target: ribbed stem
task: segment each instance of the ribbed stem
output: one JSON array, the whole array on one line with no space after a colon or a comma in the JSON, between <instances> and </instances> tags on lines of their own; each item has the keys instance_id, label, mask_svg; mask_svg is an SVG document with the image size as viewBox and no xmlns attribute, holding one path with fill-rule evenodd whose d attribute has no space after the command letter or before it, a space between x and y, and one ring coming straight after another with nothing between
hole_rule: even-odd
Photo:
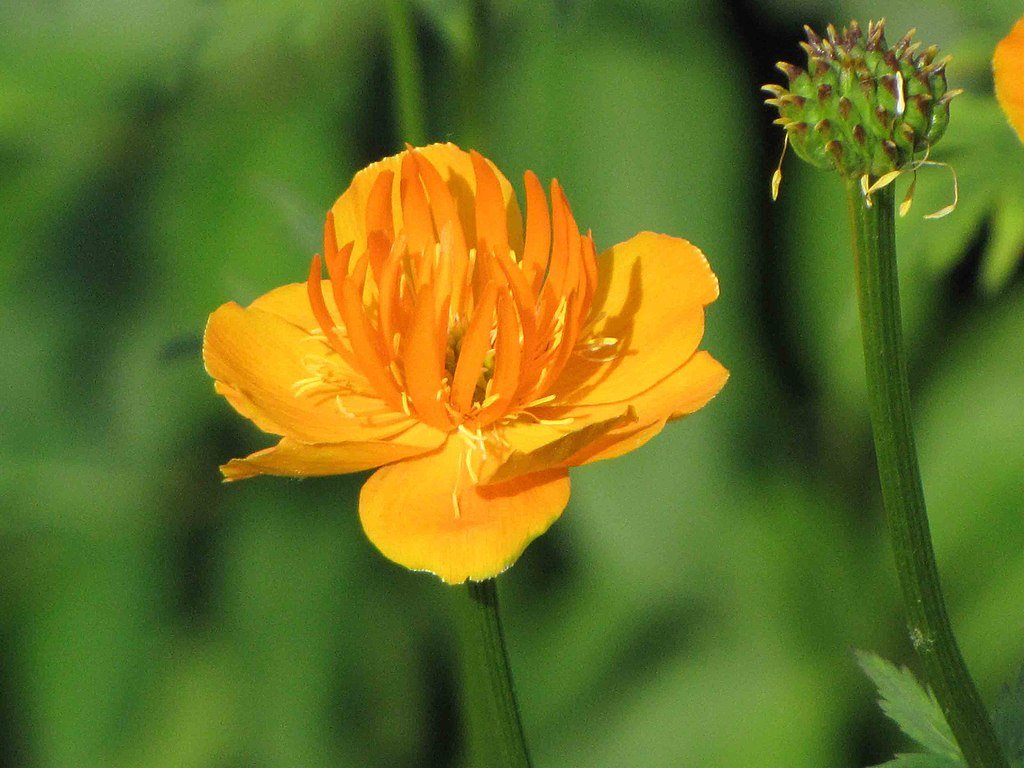
<instances>
[{"instance_id":1,"label":"ribbed stem","mask_svg":"<svg viewBox=\"0 0 1024 768\"><path fill-rule=\"evenodd\" d=\"M970 768L1008 768L986 712L957 645L944 604L930 534L912 427L906 357L903 345L894 227L894 184L872 193L873 206L868 207L857 179L848 179L847 194L852 227L868 397L883 502L898 575L907 610L910 635L926 676Z\"/></svg>"},{"instance_id":2,"label":"ribbed stem","mask_svg":"<svg viewBox=\"0 0 1024 768\"><path fill-rule=\"evenodd\" d=\"M414 18L408 0L385 0L385 7L392 49L392 67L395 105L401 145L407 142L416 146L423 146L427 140L424 99L422 89L422 70L416 46Z\"/></svg>"},{"instance_id":3,"label":"ribbed stem","mask_svg":"<svg viewBox=\"0 0 1024 768\"><path fill-rule=\"evenodd\" d=\"M499 606L495 579L480 582L468 582L465 588L459 588L458 603L463 688L463 710L469 737L470 765L474 768L529 768L531 764L519 713L499 612Z\"/></svg>"}]
</instances>

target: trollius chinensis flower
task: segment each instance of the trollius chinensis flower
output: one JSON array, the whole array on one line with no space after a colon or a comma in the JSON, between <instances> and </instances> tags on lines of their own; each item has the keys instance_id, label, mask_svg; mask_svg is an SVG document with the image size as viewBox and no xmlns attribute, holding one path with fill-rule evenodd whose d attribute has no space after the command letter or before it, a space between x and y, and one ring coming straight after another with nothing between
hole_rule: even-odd
<instances>
[{"instance_id":1,"label":"trollius chinensis flower","mask_svg":"<svg viewBox=\"0 0 1024 768\"><path fill-rule=\"evenodd\" d=\"M210 316L204 340L204 361L219 393L264 431L282 437L276 445L222 466L227 481L265 474L301 477L377 469L362 488L359 505L363 530L384 555L408 568L432 572L448 583L487 579L504 570L560 516L569 498L568 468L624 454L648 441L671 420L700 409L724 386L728 372L700 346L706 306L718 298L718 281L700 250L683 239L644 232L598 256L592 236L580 232L561 187L553 180L548 197L536 175L525 174L526 224L506 178L483 156L446 144L407 150L363 169L326 216L323 256L314 256L307 280L273 290L245 307L228 302Z\"/></svg>"}]
</instances>

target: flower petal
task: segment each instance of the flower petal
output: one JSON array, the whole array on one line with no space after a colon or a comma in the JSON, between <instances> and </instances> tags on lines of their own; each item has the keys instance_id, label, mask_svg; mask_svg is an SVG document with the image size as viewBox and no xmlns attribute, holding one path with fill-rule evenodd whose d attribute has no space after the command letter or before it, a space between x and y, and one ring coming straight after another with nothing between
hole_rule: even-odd
<instances>
[{"instance_id":1,"label":"flower petal","mask_svg":"<svg viewBox=\"0 0 1024 768\"><path fill-rule=\"evenodd\" d=\"M299 477L332 475L363 471L421 454L440 446L444 439L444 434L434 431L432 438L436 444L428 448L402 444L392 441L310 445L285 437L275 446L258 451L244 458L233 459L221 467L225 481L235 481L263 474Z\"/></svg>"},{"instance_id":2,"label":"flower petal","mask_svg":"<svg viewBox=\"0 0 1024 768\"><path fill-rule=\"evenodd\" d=\"M482 484L499 483L528 474L548 470L554 467L570 467L572 457L586 450L588 446L603 439L614 430L636 424L636 413L631 409L626 409L604 420L591 420L580 428L541 423L523 418L501 429L501 439L508 447L506 452L500 455L490 455L479 471Z\"/></svg>"},{"instance_id":3,"label":"flower petal","mask_svg":"<svg viewBox=\"0 0 1024 768\"><path fill-rule=\"evenodd\" d=\"M394 230L398 232L402 227L399 191L402 160L405 152L377 162L358 172L346 192L337 200L332 208L339 245L354 240L357 252L366 246L366 205L375 181L383 172L390 171L395 174L392 209L396 218ZM466 243L476 243L475 208L476 181L470 155L452 143L431 145L414 150L432 164L444 181L456 203ZM523 245L523 225L520 210L511 184L491 162L487 161L499 181L506 208L510 247L521 254Z\"/></svg>"},{"instance_id":4,"label":"flower petal","mask_svg":"<svg viewBox=\"0 0 1024 768\"><path fill-rule=\"evenodd\" d=\"M295 384L310 377L309 357L317 357L331 363L343 378L363 385L364 380L345 366L344 360L320 340L276 314L252 307L245 309L233 302L223 305L211 315L206 330L203 350L207 371L217 381L231 404L262 428L309 443L330 443L385 439L408 431L416 422L403 414L387 412L384 403L371 395L359 398L364 407L382 411L378 416L357 419L343 413L329 391L323 397L313 393L296 395ZM423 447L433 444L428 440Z\"/></svg>"},{"instance_id":5,"label":"flower petal","mask_svg":"<svg viewBox=\"0 0 1024 768\"><path fill-rule=\"evenodd\" d=\"M673 237L645 232L610 249L598 259L599 279L591 315L593 322L589 338L616 340L617 346L612 360L591 359L584 353L576 352L552 389L557 404L588 405L628 402L635 395L646 391L678 369L696 350L704 331L704 308L718 297L718 282L702 253L687 241Z\"/></svg>"},{"instance_id":6,"label":"flower petal","mask_svg":"<svg viewBox=\"0 0 1024 768\"><path fill-rule=\"evenodd\" d=\"M214 385L215 392L221 395L242 415L254 422L259 429L271 434L282 435L286 431L272 420L264 413L247 397L230 385L215 380Z\"/></svg>"},{"instance_id":7,"label":"flower petal","mask_svg":"<svg viewBox=\"0 0 1024 768\"><path fill-rule=\"evenodd\" d=\"M291 324L308 332L318 329L319 324L312 310L308 294L307 284L304 282L288 284L274 289L256 299L249 305L249 309L258 309L276 315ZM336 323L340 324L340 315L334 300L330 280L322 280L321 284L327 309Z\"/></svg>"},{"instance_id":8,"label":"flower petal","mask_svg":"<svg viewBox=\"0 0 1024 768\"><path fill-rule=\"evenodd\" d=\"M630 402L637 414L636 425L622 427L605 433L568 459L565 466L577 466L620 456L641 446L660 432L668 421L691 414L706 405L724 386L730 373L706 351L699 351L683 366L663 381ZM601 412L614 406L603 406Z\"/></svg>"},{"instance_id":9,"label":"flower petal","mask_svg":"<svg viewBox=\"0 0 1024 768\"><path fill-rule=\"evenodd\" d=\"M728 371L706 351L698 351L689 361L649 390L634 397L628 403L606 404L586 408L566 409L555 407L533 409L538 413L550 412L551 420L546 423L533 423L524 419L502 428L501 439L508 447L507 453L489 458L480 472L481 482L503 482L524 474L557 467L571 467L619 456L641 446L661 431L667 421L687 415L700 409L721 390L729 376ZM552 424L560 414L569 423L564 425Z\"/></svg>"},{"instance_id":10,"label":"flower petal","mask_svg":"<svg viewBox=\"0 0 1024 768\"><path fill-rule=\"evenodd\" d=\"M449 584L490 578L505 570L518 558L529 542L544 532L561 515L570 497L567 471L559 469L524 476L510 482L482 487L471 484L465 465L467 445L460 437L450 437L443 448L434 453L382 467L365 483L360 496L360 517L367 536L386 557L408 568L432 572Z\"/></svg>"},{"instance_id":11,"label":"flower petal","mask_svg":"<svg viewBox=\"0 0 1024 768\"><path fill-rule=\"evenodd\" d=\"M995 92L998 100L1020 138L1024 141L1024 17L1016 22L1009 34L999 42L994 52L993 65Z\"/></svg>"}]
</instances>

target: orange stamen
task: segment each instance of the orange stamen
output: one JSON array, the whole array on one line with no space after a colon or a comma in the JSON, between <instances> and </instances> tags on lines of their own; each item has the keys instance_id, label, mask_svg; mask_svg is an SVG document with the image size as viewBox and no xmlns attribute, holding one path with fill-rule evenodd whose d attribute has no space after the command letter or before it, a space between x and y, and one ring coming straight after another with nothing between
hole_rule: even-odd
<instances>
[{"instance_id":1,"label":"orange stamen","mask_svg":"<svg viewBox=\"0 0 1024 768\"><path fill-rule=\"evenodd\" d=\"M399 293L399 285L403 265L401 256L392 255L385 263L380 277L378 301L378 309L381 338L388 353L389 360L394 361L397 356L394 350L393 338L405 324L406 315Z\"/></svg>"},{"instance_id":2,"label":"orange stamen","mask_svg":"<svg viewBox=\"0 0 1024 768\"><path fill-rule=\"evenodd\" d=\"M320 327L332 348L344 356L349 354L334 329L335 323L329 312L322 291L321 258L318 254L313 257L307 282L307 292L315 319ZM351 357L346 357L347 361L351 363Z\"/></svg>"},{"instance_id":3,"label":"orange stamen","mask_svg":"<svg viewBox=\"0 0 1024 768\"><path fill-rule=\"evenodd\" d=\"M408 240L408 248L413 255L423 254L427 259L433 259L436 240L430 206L418 175L416 163L412 153L407 152L402 156L400 190L403 220L403 230Z\"/></svg>"},{"instance_id":4,"label":"orange stamen","mask_svg":"<svg viewBox=\"0 0 1024 768\"><path fill-rule=\"evenodd\" d=\"M459 218L457 205L442 177L430 161L418 151L412 151L412 155L429 198L430 209L433 215L434 229L441 234L448 226L451 230L451 247L464 258L467 248Z\"/></svg>"},{"instance_id":5,"label":"orange stamen","mask_svg":"<svg viewBox=\"0 0 1024 768\"><path fill-rule=\"evenodd\" d=\"M419 418L431 425L443 429L450 429L451 423L447 412L437 397L444 372L444 359L439 347L437 327L434 321L434 304L433 287L427 284L418 296L411 325L401 339L400 356L413 409Z\"/></svg>"},{"instance_id":6,"label":"orange stamen","mask_svg":"<svg viewBox=\"0 0 1024 768\"><path fill-rule=\"evenodd\" d=\"M495 345L495 367L491 390L496 397L495 401L481 410L478 416L479 424L485 425L500 418L507 412L515 400L522 364L522 349L519 339L519 324L515 303L506 293L498 297L497 307L498 315L497 335Z\"/></svg>"},{"instance_id":7,"label":"orange stamen","mask_svg":"<svg viewBox=\"0 0 1024 768\"><path fill-rule=\"evenodd\" d=\"M367 378L378 395L388 402L392 407L399 408L401 400L399 390L390 371L384 361L379 336L370 327L355 280L349 279L342 281L335 281L334 285L340 284L340 290L336 288L335 294L339 299L339 308L356 361L356 366Z\"/></svg>"},{"instance_id":8,"label":"orange stamen","mask_svg":"<svg viewBox=\"0 0 1024 768\"><path fill-rule=\"evenodd\" d=\"M491 347L490 337L499 287L494 283L489 283L486 287L480 302L477 306L462 340L461 349L454 374L450 401L454 408L461 413L467 413L472 405L472 398L479 380L485 358Z\"/></svg>"},{"instance_id":9,"label":"orange stamen","mask_svg":"<svg viewBox=\"0 0 1024 768\"><path fill-rule=\"evenodd\" d=\"M471 150L470 155L476 180L476 205L475 214L478 251L492 251L496 253L504 253L509 251L507 219L505 205L499 181L487 161L477 152Z\"/></svg>"},{"instance_id":10,"label":"orange stamen","mask_svg":"<svg viewBox=\"0 0 1024 768\"><path fill-rule=\"evenodd\" d=\"M326 217L324 229L324 260L328 263L336 259L338 252L338 247L335 223L333 211L328 211Z\"/></svg>"},{"instance_id":11,"label":"orange stamen","mask_svg":"<svg viewBox=\"0 0 1024 768\"><path fill-rule=\"evenodd\" d=\"M523 271L527 281L536 289L542 281L547 268L551 239L551 224L547 201L543 188L539 180L532 171L527 171L524 175L527 203L526 232L524 250L521 261Z\"/></svg>"},{"instance_id":12,"label":"orange stamen","mask_svg":"<svg viewBox=\"0 0 1024 768\"><path fill-rule=\"evenodd\" d=\"M410 147L400 160L400 171L382 171L370 189L365 204L365 238L358 254L351 242L339 247L333 214L328 214L324 232L324 256L314 258L307 284L310 306L327 342L367 381L365 386L397 414L408 414L443 431L468 424L475 431L542 400L580 345L597 282L596 252L591 234L581 235L560 183L551 181L550 198L533 172L525 173L527 221L522 255L510 252L506 203L499 177L490 163L477 153L470 154L475 180L475 209L464 211L446 180L425 154ZM321 269L326 265L341 321L336 325L325 298ZM340 404L361 418L363 409ZM307 385L311 392L317 384L313 377Z\"/></svg>"},{"instance_id":13,"label":"orange stamen","mask_svg":"<svg viewBox=\"0 0 1024 768\"><path fill-rule=\"evenodd\" d=\"M582 259L586 280L586 298L585 303L589 306L590 302L593 297L596 290L598 280L598 276L596 260L596 247L592 238L592 234L589 230L588 233L583 239L582 245L583 249Z\"/></svg>"},{"instance_id":14,"label":"orange stamen","mask_svg":"<svg viewBox=\"0 0 1024 768\"><path fill-rule=\"evenodd\" d=\"M365 219L367 233L374 232L382 232L392 240L394 236L394 219L392 207L392 193L394 177L393 171L388 170L382 172L375 181L367 198Z\"/></svg>"}]
</instances>

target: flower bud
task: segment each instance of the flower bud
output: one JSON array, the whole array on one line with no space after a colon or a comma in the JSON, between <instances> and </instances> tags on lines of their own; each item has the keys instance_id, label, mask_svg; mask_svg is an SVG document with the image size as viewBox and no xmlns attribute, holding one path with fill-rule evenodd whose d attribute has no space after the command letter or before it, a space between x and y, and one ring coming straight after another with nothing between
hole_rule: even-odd
<instances>
[{"instance_id":1,"label":"flower bud","mask_svg":"<svg viewBox=\"0 0 1024 768\"><path fill-rule=\"evenodd\" d=\"M771 96L765 102L778 110L779 118L774 121L786 130L788 142L799 156L816 167L837 171L846 176L877 178L905 168L921 153L927 153L943 135L949 119L949 101L961 91L948 91L945 72L949 58L937 59L937 47L919 50L919 43L912 43L913 29L890 47L884 36L884 21L868 23L866 34L855 20L840 33L830 24L824 38L805 26L807 42L801 44L808 57L806 69L781 61L776 67L787 77L788 87L773 84L762 87Z\"/></svg>"}]
</instances>

